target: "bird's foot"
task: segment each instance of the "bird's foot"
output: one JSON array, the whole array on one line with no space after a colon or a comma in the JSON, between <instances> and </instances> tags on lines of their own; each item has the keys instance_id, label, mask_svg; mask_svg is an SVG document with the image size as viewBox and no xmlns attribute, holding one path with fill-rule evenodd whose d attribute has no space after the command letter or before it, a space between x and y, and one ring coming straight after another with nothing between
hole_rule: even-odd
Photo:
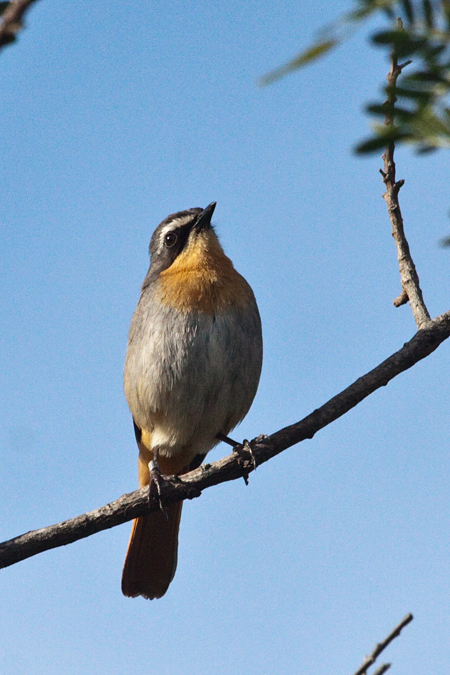
<instances>
[{"instance_id":1,"label":"bird's foot","mask_svg":"<svg viewBox=\"0 0 450 675\"><path fill-rule=\"evenodd\" d=\"M246 439L245 438L242 444L242 450L240 450L240 448L235 449L235 451L243 453L247 452L250 456L253 467L253 470L256 470L257 466L256 460L251 446L251 442L250 442Z\"/></svg>"},{"instance_id":2,"label":"bird's foot","mask_svg":"<svg viewBox=\"0 0 450 675\"><path fill-rule=\"evenodd\" d=\"M244 481L248 486L248 479L249 471L245 470L244 461L248 457L245 455L250 455L252 466L252 470L256 470L257 466L256 460L250 442L246 439L240 444L222 433L218 433L217 438L233 447L233 452L238 455L238 460L242 468Z\"/></svg>"}]
</instances>

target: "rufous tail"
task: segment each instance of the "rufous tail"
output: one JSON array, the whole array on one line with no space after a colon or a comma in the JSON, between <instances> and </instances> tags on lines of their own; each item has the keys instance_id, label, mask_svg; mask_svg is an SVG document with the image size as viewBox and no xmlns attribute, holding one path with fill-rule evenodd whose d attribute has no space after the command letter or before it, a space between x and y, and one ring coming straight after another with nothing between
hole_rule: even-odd
<instances>
[{"instance_id":1,"label":"rufous tail","mask_svg":"<svg viewBox=\"0 0 450 675\"><path fill-rule=\"evenodd\" d=\"M134 520L122 575L122 591L125 596L134 597L141 595L148 599L160 598L165 594L174 576L177 564L178 534L182 508L182 501L166 506L167 517L160 511L156 511L148 515Z\"/></svg>"}]
</instances>

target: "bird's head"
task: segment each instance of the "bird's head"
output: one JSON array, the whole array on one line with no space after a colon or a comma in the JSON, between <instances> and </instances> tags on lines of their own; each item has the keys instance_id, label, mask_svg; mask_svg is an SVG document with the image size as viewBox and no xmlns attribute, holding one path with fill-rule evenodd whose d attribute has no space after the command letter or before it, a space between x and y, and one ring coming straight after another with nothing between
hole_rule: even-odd
<instances>
[{"instance_id":1,"label":"bird's head","mask_svg":"<svg viewBox=\"0 0 450 675\"><path fill-rule=\"evenodd\" d=\"M203 257L207 257L211 255L224 255L211 222L212 216L217 202L213 202L204 209L200 208L194 208L169 215L158 225L153 234L150 244L150 249L151 264L149 273L153 276L170 268L178 259L178 263L198 260Z\"/></svg>"}]
</instances>

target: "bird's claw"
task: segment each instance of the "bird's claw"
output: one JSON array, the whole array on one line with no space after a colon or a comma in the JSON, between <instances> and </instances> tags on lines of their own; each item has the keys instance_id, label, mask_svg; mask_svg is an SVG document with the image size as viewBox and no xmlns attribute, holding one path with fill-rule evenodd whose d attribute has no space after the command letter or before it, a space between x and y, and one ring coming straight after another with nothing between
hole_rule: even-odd
<instances>
[{"instance_id":1,"label":"bird's claw","mask_svg":"<svg viewBox=\"0 0 450 675\"><path fill-rule=\"evenodd\" d=\"M248 452L251 458L252 463L253 467L253 470L256 470L257 466L256 461L251 444L247 439L244 439L243 444L243 451L244 451Z\"/></svg>"},{"instance_id":2,"label":"bird's claw","mask_svg":"<svg viewBox=\"0 0 450 675\"><path fill-rule=\"evenodd\" d=\"M242 469L243 473L243 477L246 485L250 484L248 478L250 472L244 468L244 460L247 459L246 454L247 452L250 456L252 466L252 470L256 470L257 466L255 457L252 449L251 444L246 438L242 444L237 444L233 447L233 451L238 457L238 461Z\"/></svg>"},{"instance_id":3,"label":"bird's claw","mask_svg":"<svg viewBox=\"0 0 450 675\"><path fill-rule=\"evenodd\" d=\"M262 434L252 441L250 442L246 439L240 444L221 433L217 433L217 438L222 441L225 442L233 447L233 452L239 456L239 463L242 465L244 481L248 486L248 478L249 472L244 470L243 464L244 456L243 458L244 453L248 453L250 456L252 464L252 470L256 470L257 464L255 456L253 452L252 444L268 438L267 434Z\"/></svg>"}]
</instances>

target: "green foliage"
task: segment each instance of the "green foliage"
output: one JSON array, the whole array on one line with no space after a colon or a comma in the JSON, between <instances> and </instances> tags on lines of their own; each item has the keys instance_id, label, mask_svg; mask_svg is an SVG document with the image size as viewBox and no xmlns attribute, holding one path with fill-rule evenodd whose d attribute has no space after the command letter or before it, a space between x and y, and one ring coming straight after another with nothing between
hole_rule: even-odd
<instances>
[{"instance_id":1,"label":"green foliage","mask_svg":"<svg viewBox=\"0 0 450 675\"><path fill-rule=\"evenodd\" d=\"M384 100L394 93L387 86L383 87L383 100L370 103L365 110L372 117L385 117L389 129L378 122L373 124L373 135L357 146L356 151L363 154L379 150L388 142L413 144L418 152L428 152L441 147L450 147L450 108L447 103L450 90L450 0L354 0L354 9L323 30L315 43L288 63L265 76L261 83L269 84L322 56L348 38L367 19L375 14L383 16L387 24L385 29L376 31L370 38L373 45L385 50L399 60L402 71L399 82L395 89L395 105ZM408 65L400 62L408 59Z\"/></svg>"},{"instance_id":2,"label":"green foliage","mask_svg":"<svg viewBox=\"0 0 450 675\"><path fill-rule=\"evenodd\" d=\"M336 40L328 39L317 43L303 52L286 64L268 74L261 79L261 83L263 86L271 83L283 77L293 71L322 56L333 48L337 44Z\"/></svg>"}]
</instances>

